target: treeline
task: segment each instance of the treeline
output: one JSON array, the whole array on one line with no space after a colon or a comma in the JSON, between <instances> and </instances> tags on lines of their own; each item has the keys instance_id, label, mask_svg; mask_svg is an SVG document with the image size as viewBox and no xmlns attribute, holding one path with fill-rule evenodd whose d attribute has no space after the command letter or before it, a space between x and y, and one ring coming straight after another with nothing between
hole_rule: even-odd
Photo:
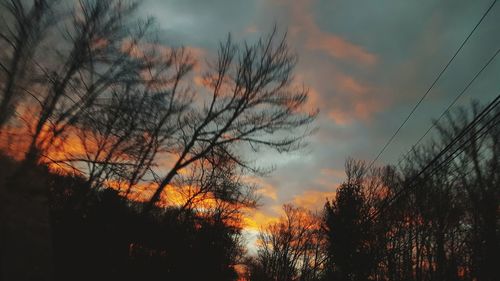
<instances>
[{"instance_id":1,"label":"treeline","mask_svg":"<svg viewBox=\"0 0 500 281\"><path fill-rule=\"evenodd\" d=\"M168 42L152 20L138 17L138 2L122 0L81 0L69 1L47 0L0 0L0 145L6 160L0 172L1 213L0 280L53 280L54 276L61 280L163 277L178 280L195 280L201 277L216 280L235 279L235 269L241 249L240 236L242 211L257 206L253 184L245 181L246 176L258 176L270 172L272 166L264 167L256 166L252 154L261 151L276 151L283 153L301 148L317 112L305 110L309 91L293 82L293 72L297 59L289 49L286 38L275 29L257 41L236 44L230 36L219 44L216 58L200 65L188 47L176 47L180 42Z\"/></svg>"},{"instance_id":2,"label":"treeline","mask_svg":"<svg viewBox=\"0 0 500 281\"><path fill-rule=\"evenodd\" d=\"M433 142L414 149L396 166L369 169L363 162L348 160L346 166L347 178L319 215L288 205L284 207L285 218L261 231L257 257L245 256L241 232L243 211L257 207L254 185L245 181L245 176L259 176L270 171L269 167L257 167L251 159L255 152L275 150L283 153L301 148L317 113L305 110L308 92L294 83L293 72L297 58L289 49L286 38L275 31L253 43L235 44L230 37L219 45L217 57L206 66L200 65L187 48L174 48L177 42L164 42L152 19L137 18L137 3L122 1L0 0L0 145L2 149L0 160L0 280L234 280L243 274L251 280L493 280L498 276L499 230L499 127L489 123L487 133L461 149L461 154L448 164L423 175L418 174L480 111L478 105L450 116L447 122L437 125L441 136ZM497 108L488 118L497 118Z\"/></svg>"},{"instance_id":3,"label":"treeline","mask_svg":"<svg viewBox=\"0 0 500 281\"><path fill-rule=\"evenodd\" d=\"M389 166L382 168L371 168L363 162L350 159L346 163L346 181L340 185L331 201L327 201L323 211L317 214L288 205L284 207L285 216L277 223L270 225L261 232L257 256L248 261L248 280L363 280L497 280L500 275L498 264L500 257L500 207L500 151L498 117L500 109L497 103L488 114L481 114L483 108L475 102L469 110L462 108L446 116L445 121L437 124L438 135L434 140L414 148L401 159L398 166ZM442 155L440 162L432 162L456 136L461 136L460 141L455 143L452 150ZM421 169L431 166L424 174Z\"/></svg>"},{"instance_id":4,"label":"treeline","mask_svg":"<svg viewBox=\"0 0 500 281\"><path fill-rule=\"evenodd\" d=\"M237 265L243 262L245 250L240 227L236 225L229 225L221 213L214 211L208 216L201 216L193 211L185 211L175 207L153 209L149 216L142 216L141 211L145 204L126 199L114 189L102 189L88 196L89 188L85 178L69 175L62 175L51 172L48 168L40 164L29 173L29 180L36 179L40 188L49 186L50 225L53 255L51 265L55 269L50 280L214 280L237 280L238 276ZM28 267L32 262L29 254L34 251L29 247L40 246L41 233L37 231L31 233L15 232L23 237L22 245L3 245L2 250L9 250L10 256L2 256L18 262L6 261L2 264L16 267L6 268L1 280L27 280L38 272ZM19 163L3 155L0 159L0 168L4 171L12 171L18 168ZM33 218L39 215L25 210L23 221ZM25 271L26 275L11 276L13 270ZM26 227L19 221L17 227Z\"/></svg>"}]
</instances>

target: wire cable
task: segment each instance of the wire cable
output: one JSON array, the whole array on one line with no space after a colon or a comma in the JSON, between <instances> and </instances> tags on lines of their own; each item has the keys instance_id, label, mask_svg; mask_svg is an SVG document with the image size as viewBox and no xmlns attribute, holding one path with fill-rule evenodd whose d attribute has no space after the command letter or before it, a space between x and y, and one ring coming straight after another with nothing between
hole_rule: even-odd
<instances>
[{"instance_id":1,"label":"wire cable","mask_svg":"<svg viewBox=\"0 0 500 281\"><path fill-rule=\"evenodd\" d=\"M455 98L448 106L438 118L439 119L435 120L422 136L418 139L416 143L412 145L410 150L406 152L402 158L398 161L398 165L405 159L430 132L449 111L470 87L481 74L487 68L500 52L500 47L475 75L464 88Z\"/></svg>"},{"instance_id":2,"label":"wire cable","mask_svg":"<svg viewBox=\"0 0 500 281\"><path fill-rule=\"evenodd\" d=\"M370 218L373 219L382 213L407 190L411 188L411 183L414 182L431 167L437 162L440 161L441 156L447 152L481 121L487 117L500 103L500 95L499 95L487 105L467 126L462 129L458 135L453 138L451 142L447 145L423 168L410 180L408 182L410 183L407 187L400 190L390 199L383 204ZM493 117L481 128L472 134L472 136L455 149L445 160L437 164L431 173L438 170L447 161L459 150L465 146L468 142L472 141L477 134L478 134L491 123L500 116L500 112ZM492 126L486 132L497 124L496 123ZM479 136L481 137L486 133L484 133ZM452 160L456 159L455 155Z\"/></svg>"},{"instance_id":3,"label":"wire cable","mask_svg":"<svg viewBox=\"0 0 500 281\"><path fill-rule=\"evenodd\" d=\"M473 29L472 29L451 58L444 67L424 94L415 105L407 116L402 123L382 148L377 155L371 162L368 168L371 168L373 165L392 142L397 135L423 101L429 93L434 87L448 68L469 40L470 38L494 6L498 0L494 0L483 14L479 21L476 24Z\"/></svg>"},{"instance_id":4,"label":"wire cable","mask_svg":"<svg viewBox=\"0 0 500 281\"><path fill-rule=\"evenodd\" d=\"M484 137L489 130L498 125L498 123L495 123L491 126L488 129L488 126L500 116L500 113L497 113L487 124L482 127L467 140L463 144L463 145L467 144L467 148L471 146L474 142ZM444 160L440 163L429 173L424 177L430 177L437 173L440 169L446 165L450 164L460 155L466 150L464 149L460 149L464 147L459 147L454 151ZM376 216L381 215L385 211L398 199L408 190L414 186L409 185L408 187L400 190L389 200L384 202L383 206L370 216L370 219L375 219ZM480 133L482 134L475 138L475 136ZM421 175L421 173L419 173L416 178ZM459 153L455 154L458 150ZM483 129L487 128L486 130Z\"/></svg>"}]
</instances>

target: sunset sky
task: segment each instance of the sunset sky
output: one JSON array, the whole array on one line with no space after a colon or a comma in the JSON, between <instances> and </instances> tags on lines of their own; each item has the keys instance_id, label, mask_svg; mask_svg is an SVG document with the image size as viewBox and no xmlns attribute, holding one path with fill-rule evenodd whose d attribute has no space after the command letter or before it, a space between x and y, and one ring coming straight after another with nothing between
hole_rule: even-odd
<instances>
[{"instance_id":1,"label":"sunset sky","mask_svg":"<svg viewBox=\"0 0 500 281\"><path fill-rule=\"evenodd\" d=\"M262 223L279 214L282 203L293 202L300 206L314 209L322 206L327 197L332 197L336 187L343 178L344 159L350 157L371 161L426 90L488 7L492 0L450 0L444 1L426 0L412 1L390 0L371 1L325 0L146 0L141 12L156 17L166 44L191 48L203 69L205 59L214 56L218 42L231 33L237 41L252 41L270 31L275 23L281 31L288 31L290 46L300 56L296 71L296 81L309 87L311 97L310 106L319 108L320 114L316 124L318 131L309 140L309 147L300 152L286 155L272 154L250 156L258 162L276 164L276 170L268 177L257 180L261 187L261 207L251 216L253 220ZM379 164L394 163L427 129L472 77L495 52L500 43L500 7L496 5L442 78L379 160ZM458 102L467 105L473 98L485 103L499 93L498 82L500 70L500 59L496 59Z\"/></svg>"}]
</instances>

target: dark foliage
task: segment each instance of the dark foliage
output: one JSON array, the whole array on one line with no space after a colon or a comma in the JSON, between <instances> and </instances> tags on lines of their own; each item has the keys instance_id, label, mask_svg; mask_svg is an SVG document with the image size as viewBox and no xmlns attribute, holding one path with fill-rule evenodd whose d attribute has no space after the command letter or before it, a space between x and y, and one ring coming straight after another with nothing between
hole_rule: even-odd
<instances>
[{"instance_id":1,"label":"dark foliage","mask_svg":"<svg viewBox=\"0 0 500 281\"><path fill-rule=\"evenodd\" d=\"M500 186L499 178L500 151L498 118L500 112L497 106L477 122L472 123L484 108L474 102L469 110L462 108L447 115L444 122L437 124L438 134L431 141L413 149L401 160L398 167L371 168L363 162L350 159L346 161L346 180L337 188L335 197L325 204L322 221L319 226L323 231L324 243L320 243L320 257L324 255L325 261L318 264L320 273L313 276L300 274L299 271L305 263L293 263L303 250L294 241L299 237L308 237L300 230L309 228L309 222L300 220L291 216L277 224L272 224L262 230L258 257L247 262L250 280L317 280L348 281L383 280L426 281L490 281L498 279L500 254L499 246L500 236L499 218ZM432 161L457 136L464 137L436 163ZM432 167L429 171L421 172L424 167Z\"/></svg>"},{"instance_id":2,"label":"dark foliage","mask_svg":"<svg viewBox=\"0 0 500 281\"><path fill-rule=\"evenodd\" d=\"M38 182L46 184L50 187L50 209L54 250L54 269L55 280L67 280L70 275L72 280L234 280L238 277L233 267L243 253L239 241L240 232L238 228L227 226L224 222L211 218L203 218L190 212L180 212L175 208L163 209L157 208L148 217L140 213L141 203L135 203L125 199L112 189L106 189L89 193L87 182L82 178L51 173L42 166L38 166L32 175ZM16 162L2 156L1 160L3 171L14 169Z\"/></svg>"},{"instance_id":3,"label":"dark foliage","mask_svg":"<svg viewBox=\"0 0 500 281\"><path fill-rule=\"evenodd\" d=\"M375 262L372 248L374 239L373 227L366 214L367 206L361 187L359 183L344 183L337 191L335 199L331 202L327 202L325 209L325 215L326 235L329 242L327 249L327 253L329 260L327 271L327 276L333 280L346 281L354 281L369 280L374 268Z\"/></svg>"},{"instance_id":4,"label":"dark foliage","mask_svg":"<svg viewBox=\"0 0 500 281\"><path fill-rule=\"evenodd\" d=\"M233 267L240 250L235 238L239 235L239 230L226 226L223 222L201 218L189 213L179 214L178 209L156 209L153 215L145 216L137 212L138 204L129 202L118 195L115 191L108 189L97 192L86 201L85 205L75 209L80 204L70 201L78 199L79 189L86 189L85 185L80 187L77 179L73 190L67 188L68 178L55 178L55 191L52 211L54 238L56 275L58 280L67 280L67 276L74 276L73 280L153 280L157 278L164 280L233 280L237 278Z\"/></svg>"}]
</instances>

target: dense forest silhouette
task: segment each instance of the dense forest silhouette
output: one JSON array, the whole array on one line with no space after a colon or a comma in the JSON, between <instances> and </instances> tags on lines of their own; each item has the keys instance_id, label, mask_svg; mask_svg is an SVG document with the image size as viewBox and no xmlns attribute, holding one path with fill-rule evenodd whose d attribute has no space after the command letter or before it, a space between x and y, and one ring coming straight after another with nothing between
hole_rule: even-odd
<instances>
[{"instance_id":1,"label":"dense forest silhouette","mask_svg":"<svg viewBox=\"0 0 500 281\"><path fill-rule=\"evenodd\" d=\"M259 230L255 254L248 253L243 233L245 212L259 208L259 199L252 184L245 178L262 176L272 172L272 166L258 166L252 157L271 151L286 153L302 149L313 131L317 110L308 107L308 89L295 83L294 73L297 57L290 49L286 36L275 27L269 34L253 42L235 43L231 36L220 42L216 58L204 65L205 73L198 72L201 64L188 47L173 48L180 42L165 42L153 19L138 17L138 3L125 1L0 0L3 25L0 30L0 280L248 280L259 281L464 280L494 281L499 277L500 134L498 98L486 106L476 102L448 113L443 120L435 123L438 133L426 143L413 147L397 164L377 167L360 160L346 159L345 180L337 189L334 198L325 198L324 208L317 212L289 204L283 206L283 217Z\"/></svg>"}]
</instances>

